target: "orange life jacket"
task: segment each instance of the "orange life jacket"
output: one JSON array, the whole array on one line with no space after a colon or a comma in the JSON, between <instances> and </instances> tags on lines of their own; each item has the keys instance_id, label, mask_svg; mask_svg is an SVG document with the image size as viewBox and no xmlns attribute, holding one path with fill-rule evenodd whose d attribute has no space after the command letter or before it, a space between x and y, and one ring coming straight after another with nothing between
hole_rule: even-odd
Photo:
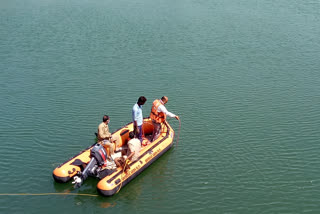
<instances>
[{"instance_id":1,"label":"orange life jacket","mask_svg":"<svg viewBox=\"0 0 320 214\"><path fill-rule=\"evenodd\" d=\"M150 117L150 118L158 123L161 123L165 121L166 119L166 114L162 113L164 112L159 112L157 111L159 106L162 105L164 105L159 101L161 100L156 99L153 103L151 110Z\"/></svg>"}]
</instances>

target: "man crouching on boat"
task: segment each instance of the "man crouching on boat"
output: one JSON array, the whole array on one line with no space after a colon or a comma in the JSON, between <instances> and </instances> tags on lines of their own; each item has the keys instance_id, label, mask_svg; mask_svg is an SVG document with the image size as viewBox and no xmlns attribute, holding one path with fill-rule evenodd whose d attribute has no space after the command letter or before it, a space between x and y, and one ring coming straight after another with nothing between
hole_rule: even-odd
<instances>
[{"instance_id":1,"label":"man crouching on boat","mask_svg":"<svg viewBox=\"0 0 320 214\"><path fill-rule=\"evenodd\" d=\"M129 139L128 144L127 159L128 159L133 162L134 161L138 160L138 159L140 155L141 147L141 143L139 139L137 138L135 138L135 136L134 132L130 132L129 135L130 141Z\"/></svg>"},{"instance_id":2,"label":"man crouching on boat","mask_svg":"<svg viewBox=\"0 0 320 214\"><path fill-rule=\"evenodd\" d=\"M110 122L110 119L108 115L104 115L103 117L103 121L98 127L98 133L97 138L98 136L98 141L100 144L105 145L109 148L109 155L110 155L112 159L114 155L114 150L113 143L115 143L115 148L117 148L119 143L119 138L116 136L112 136L110 132L109 131L108 123Z\"/></svg>"},{"instance_id":3,"label":"man crouching on boat","mask_svg":"<svg viewBox=\"0 0 320 214\"><path fill-rule=\"evenodd\" d=\"M139 159L141 148L141 143L139 139L135 137L135 135L133 131L129 133L129 137L130 139L128 142L128 149L126 153L126 155L121 156L123 157L115 158L115 162L118 167L122 167L125 171L128 169L129 169L126 163L129 161L131 161L133 162Z\"/></svg>"}]
</instances>

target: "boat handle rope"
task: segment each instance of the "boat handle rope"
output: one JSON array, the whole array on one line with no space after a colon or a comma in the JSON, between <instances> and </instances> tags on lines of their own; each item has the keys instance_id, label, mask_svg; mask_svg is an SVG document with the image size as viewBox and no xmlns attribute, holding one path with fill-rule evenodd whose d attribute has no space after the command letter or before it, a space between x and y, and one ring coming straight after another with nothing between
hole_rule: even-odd
<instances>
[{"instance_id":1,"label":"boat handle rope","mask_svg":"<svg viewBox=\"0 0 320 214\"><path fill-rule=\"evenodd\" d=\"M123 179L123 175L127 165L129 161L128 158L125 162L125 164L122 170L121 177L121 181L120 186L116 193L114 194L117 194L119 192L122 187Z\"/></svg>"}]
</instances>

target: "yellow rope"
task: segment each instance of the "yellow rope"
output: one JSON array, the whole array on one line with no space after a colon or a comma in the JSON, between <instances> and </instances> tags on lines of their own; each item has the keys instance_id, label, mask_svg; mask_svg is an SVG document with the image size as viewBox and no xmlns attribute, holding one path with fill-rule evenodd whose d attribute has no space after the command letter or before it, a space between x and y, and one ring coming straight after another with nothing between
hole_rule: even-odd
<instances>
[{"instance_id":1,"label":"yellow rope","mask_svg":"<svg viewBox=\"0 0 320 214\"><path fill-rule=\"evenodd\" d=\"M38 196L55 195L74 195L83 196L98 197L99 195L88 194L72 193L0 193L0 196Z\"/></svg>"},{"instance_id":2,"label":"yellow rope","mask_svg":"<svg viewBox=\"0 0 320 214\"><path fill-rule=\"evenodd\" d=\"M121 183L119 188L115 194L117 194L120 190L122 187L123 179L123 175L127 165L129 161L128 158L125 163L125 167L124 165L121 175Z\"/></svg>"}]
</instances>

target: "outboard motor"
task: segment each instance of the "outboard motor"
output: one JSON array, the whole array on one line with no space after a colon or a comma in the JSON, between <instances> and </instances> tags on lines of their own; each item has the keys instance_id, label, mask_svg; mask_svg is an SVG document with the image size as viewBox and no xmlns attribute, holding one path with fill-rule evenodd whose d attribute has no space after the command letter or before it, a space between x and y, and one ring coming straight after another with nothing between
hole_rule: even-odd
<instances>
[{"instance_id":1,"label":"outboard motor","mask_svg":"<svg viewBox=\"0 0 320 214\"><path fill-rule=\"evenodd\" d=\"M77 176L74 177L74 181L71 183L75 184L75 188L77 188L81 186L84 180L89 176L97 176L99 167L103 166L104 165L107 158L107 153L103 146L101 144L97 144L93 146L90 152L90 155L91 159L87 165L84 169L83 172L79 172Z\"/></svg>"}]
</instances>

